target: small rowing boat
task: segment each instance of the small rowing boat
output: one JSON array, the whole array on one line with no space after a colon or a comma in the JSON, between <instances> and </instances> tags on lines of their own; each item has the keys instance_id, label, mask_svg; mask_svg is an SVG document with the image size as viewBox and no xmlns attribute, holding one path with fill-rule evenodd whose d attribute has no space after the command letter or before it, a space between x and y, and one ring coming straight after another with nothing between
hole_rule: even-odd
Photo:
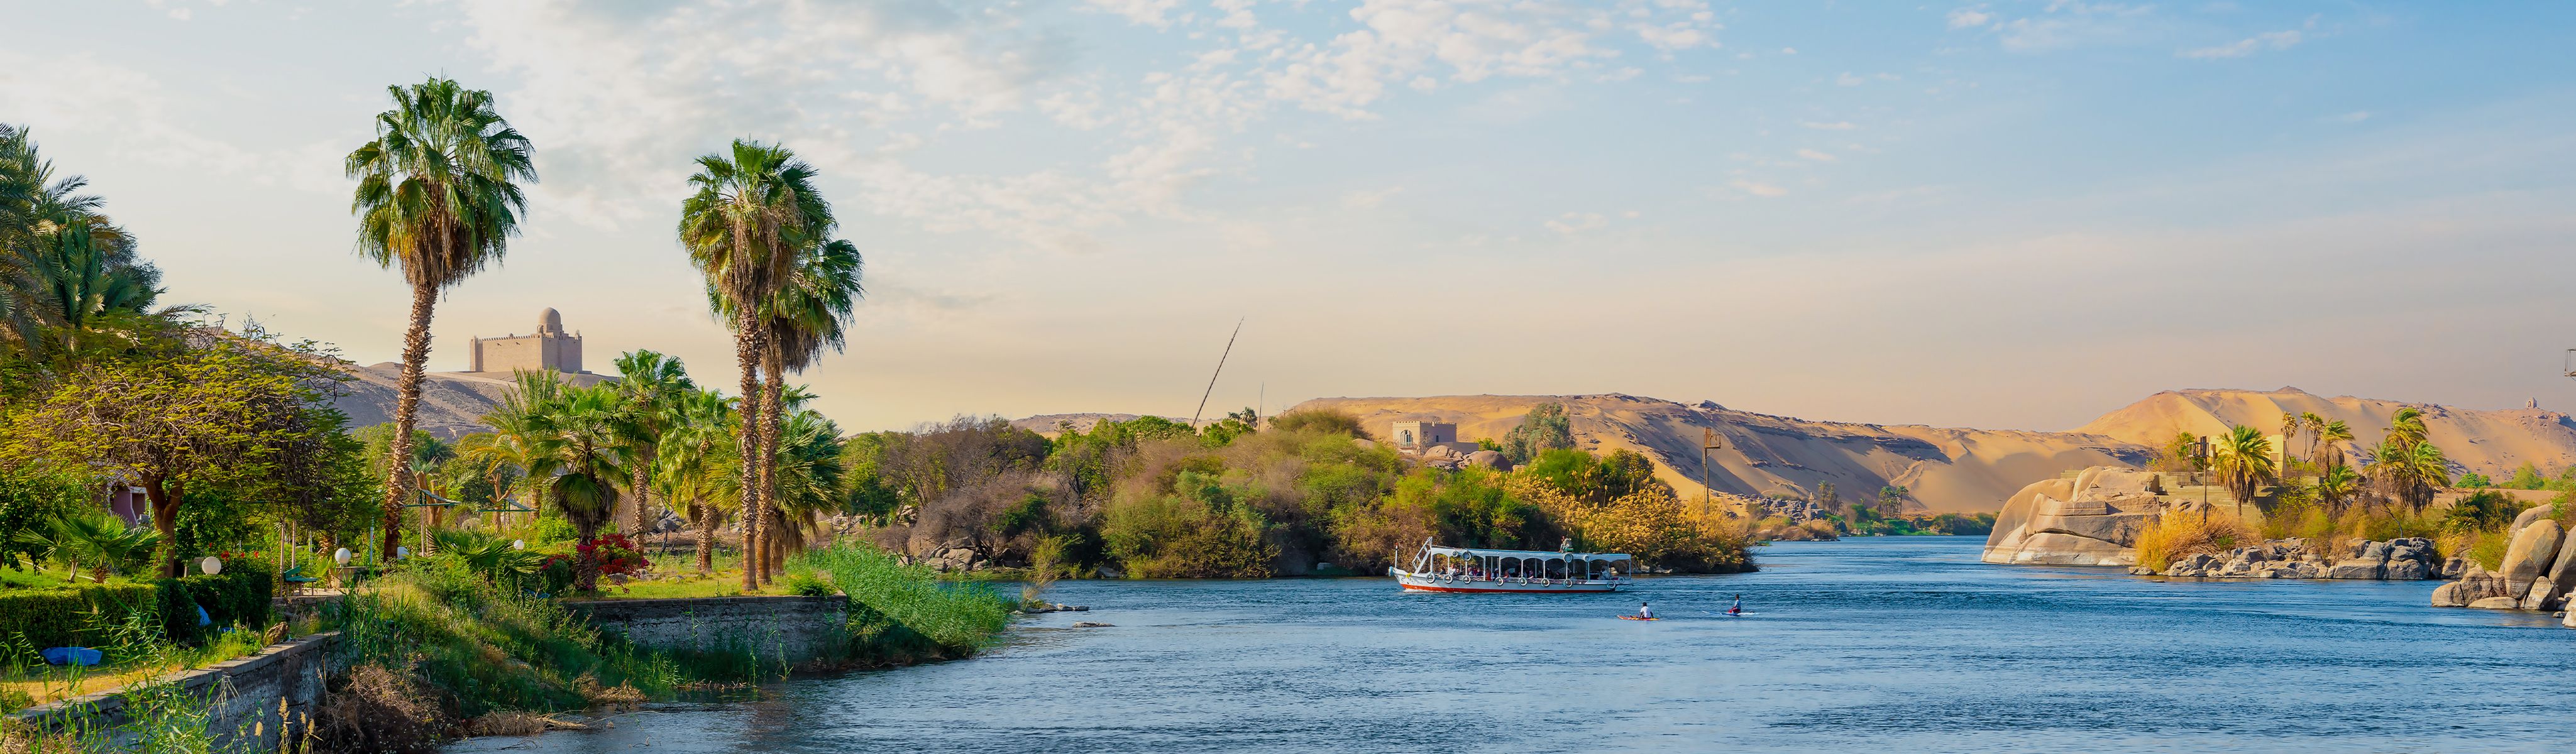
<instances>
[{"instance_id":1,"label":"small rowing boat","mask_svg":"<svg viewBox=\"0 0 2576 754\"><path fill-rule=\"evenodd\" d=\"M1658 618L1646 617L1642 617L1631 615L1620 615L1616 617L1622 620L1639 621L1652 621L1661 620Z\"/></svg>"}]
</instances>

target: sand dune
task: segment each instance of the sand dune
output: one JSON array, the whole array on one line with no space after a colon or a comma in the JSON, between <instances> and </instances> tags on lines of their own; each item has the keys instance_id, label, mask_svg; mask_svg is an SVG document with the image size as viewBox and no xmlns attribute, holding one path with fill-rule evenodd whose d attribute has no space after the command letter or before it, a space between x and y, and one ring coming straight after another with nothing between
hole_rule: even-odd
<instances>
[{"instance_id":1,"label":"sand dune","mask_svg":"<svg viewBox=\"0 0 2576 754\"><path fill-rule=\"evenodd\" d=\"M2479 472L2494 478L2509 474L2523 462L2530 462L2547 472L2576 463L2576 421L2566 414L2542 409L2481 410L2345 396L2323 398L2292 387L2273 391L2227 390L2184 390L2159 393L2097 419L2075 430L2139 444L2160 445L2182 431L2204 436L2224 433L2231 424L2252 425L2269 434L2280 433L2283 412L2313 412L2326 419L2346 421L2356 437L2350 458L2358 464L2360 449L2374 446L2385 437L2389 416L2400 408L2411 406L2424 410L2430 441L2444 451L2457 472ZM2304 456L2307 445L2299 441L2290 450Z\"/></svg>"},{"instance_id":2,"label":"sand dune","mask_svg":"<svg viewBox=\"0 0 2576 754\"><path fill-rule=\"evenodd\" d=\"M1700 492L1702 430L1716 429L1722 448L1710 452L1709 487L1719 494L1741 496L1788 494L1811 497L1822 482L1832 482L1844 499L1872 499L1883 485L1910 487L1922 511L1996 511L2007 497L2031 481L2086 466L2140 462L2148 451L2142 446L2090 435L1819 422L1733 410L1711 403L1688 405L1657 399L1613 394L1577 396L1451 396L1420 398L1323 398L1297 405L1349 411L1380 435L1394 421L1419 420L1457 422L1461 439L1499 438L1518 424L1531 406L1552 401L1566 404L1579 446L1598 452L1633 449L1658 461L1658 475L1687 497Z\"/></svg>"}]
</instances>

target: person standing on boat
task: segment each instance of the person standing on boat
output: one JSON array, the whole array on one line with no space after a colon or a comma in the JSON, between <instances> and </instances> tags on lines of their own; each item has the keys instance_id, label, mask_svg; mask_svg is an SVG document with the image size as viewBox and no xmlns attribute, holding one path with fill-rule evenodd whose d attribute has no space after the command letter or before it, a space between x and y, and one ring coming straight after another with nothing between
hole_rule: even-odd
<instances>
[{"instance_id":1,"label":"person standing on boat","mask_svg":"<svg viewBox=\"0 0 2576 754\"><path fill-rule=\"evenodd\" d=\"M1573 544L1570 537L1566 537L1561 540L1560 553L1571 553L1573 548Z\"/></svg>"},{"instance_id":2,"label":"person standing on boat","mask_svg":"<svg viewBox=\"0 0 2576 754\"><path fill-rule=\"evenodd\" d=\"M1650 620L1654 619L1653 612L1649 603L1642 601L1636 617L1643 620Z\"/></svg>"}]
</instances>

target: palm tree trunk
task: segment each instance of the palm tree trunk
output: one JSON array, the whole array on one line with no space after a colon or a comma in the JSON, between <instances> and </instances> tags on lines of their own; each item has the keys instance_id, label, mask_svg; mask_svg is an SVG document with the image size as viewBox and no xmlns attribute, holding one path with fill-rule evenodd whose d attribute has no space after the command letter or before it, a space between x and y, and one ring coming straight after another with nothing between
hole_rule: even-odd
<instances>
[{"instance_id":1,"label":"palm tree trunk","mask_svg":"<svg viewBox=\"0 0 2576 754\"><path fill-rule=\"evenodd\" d=\"M408 468L426 359L430 351L431 325L436 294L436 287L426 282L414 282L413 299L403 355L403 364L397 384L398 396L395 414L395 428L387 460L387 482L382 514L383 539L381 552L390 558L398 546L402 507L408 496L410 482Z\"/></svg>"},{"instance_id":2,"label":"palm tree trunk","mask_svg":"<svg viewBox=\"0 0 2576 754\"><path fill-rule=\"evenodd\" d=\"M576 570L575 589L580 592L596 592L598 576L597 545L597 524L590 522L588 516L582 516L583 521L578 526L578 541L593 548L589 556L582 556L577 553L574 559Z\"/></svg>"},{"instance_id":3,"label":"palm tree trunk","mask_svg":"<svg viewBox=\"0 0 2576 754\"><path fill-rule=\"evenodd\" d=\"M743 511L744 588L756 590L760 587L758 554L760 539L759 525L765 517L765 498L756 482L759 453L757 422L762 401L758 378L762 340L758 327L756 302L738 302L737 357L741 372L739 390L742 397L743 429L739 432L738 443L745 465L745 488L742 493Z\"/></svg>"},{"instance_id":4,"label":"palm tree trunk","mask_svg":"<svg viewBox=\"0 0 2576 754\"><path fill-rule=\"evenodd\" d=\"M764 382L762 400L764 405L760 418L760 458L758 483L766 511L775 511L776 476L783 423L783 388L782 357L775 342L764 343ZM773 551L781 544L777 526L783 522L783 515L763 522L764 536L762 570L762 581L770 581L780 556Z\"/></svg>"},{"instance_id":5,"label":"palm tree trunk","mask_svg":"<svg viewBox=\"0 0 2576 754\"><path fill-rule=\"evenodd\" d=\"M699 574L703 575L712 572L713 544L717 526L717 512L710 502L700 499L692 503L700 531L696 548Z\"/></svg>"},{"instance_id":6,"label":"palm tree trunk","mask_svg":"<svg viewBox=\"0 0 2576 754\"><path fill-rule=\"evenodd\" d=\"M646 531L647 521L647 510L650 498L647 486L647 474L643 463L637 462L633 471L630 488L635 499L635 506L631 536L640 536Z\"/></svg>"}]
</instances>

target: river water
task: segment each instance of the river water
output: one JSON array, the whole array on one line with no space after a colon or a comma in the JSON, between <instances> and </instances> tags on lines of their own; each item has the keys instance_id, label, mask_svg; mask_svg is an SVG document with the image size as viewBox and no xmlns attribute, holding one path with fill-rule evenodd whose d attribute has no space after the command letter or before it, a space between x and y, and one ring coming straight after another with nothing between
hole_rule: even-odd
<instances>
[{"instance_id":1,"label":"river water","mask_svg":"<svg viewBox=\"0 0 2576 754\"><path fill-rule=\"evenodd\" d=\"M1983 537L1908 537L1775 545L1756 551L1761 573L1646 579L1619 595L1407 595L1386 578L1236 582L1062 582L1048 596L1094 610L1034 617L1015 629L1007 645L971 661L772 683L761 702L711 707L667 706L618 716L614 730L464 741L451 752L665 752L1512 751L2340 751L2566 751L2576 739L2576 633L2540 616L2427 607L2433 582L2160 581L2101 569L1991 566L1976 561ZM1651 599L1662 622L1613 620ZM1750 615L1714 617L1740 592ZM1076 619L1114 623L1110 628L1068 628Z\"/></svg>"}]
</instances>

